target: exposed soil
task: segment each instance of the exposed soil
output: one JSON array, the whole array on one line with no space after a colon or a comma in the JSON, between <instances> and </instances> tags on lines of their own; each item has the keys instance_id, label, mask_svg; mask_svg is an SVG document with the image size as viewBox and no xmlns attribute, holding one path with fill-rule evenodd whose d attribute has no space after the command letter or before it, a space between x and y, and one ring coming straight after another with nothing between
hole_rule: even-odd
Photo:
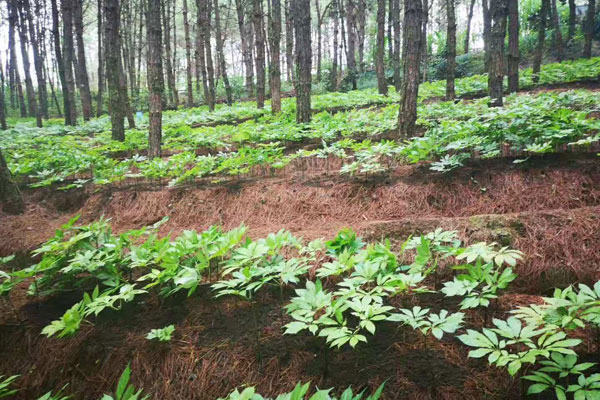
<instances>
[{"instance_id":1,"label":"exposed soil","mask_svg":"<svg viewBox=\"0 0 600 400\"><path fill-rule=\"evenodd\" d=\"M600 159L588 157L554 157L517 165L505 159L474 163L451 174L439 175L417 166L401 167L389 175L354 179L328 175L321 164L300 174L174 189L126 186L65 193L47 189L25 190L27 212L20 216L0 215L0 257L17 251L23 255L53 235L55 229L76 214L81 214L83 223L109 216L116 233L150 224L169 214L170 219L161 229L161 234L176 234L186 229L203 229L215 223L230 229L244 222L256 238L283 227L305 238L332 237L340 227L351 226L371 241L389 237L397 244L409 235L441 227L456 230L467 241L494 241L525 251L528 260L518 267L519 277L510 293L499 299L494 316L499 317L517 305L535 303L550 287L566 285L577 280L589 282L600 279ZM214 300L205 286L191 298L175 297L164 302L149 294L120 312L103 314L93 326L86 326L71 339L48 339L39 335L40 330L80 298L81 293L69 293L48 299L30 299L25 294L26 287L20 287L10 295L20 321L9 306L0 309L0 375L21 374L22 391L16 399L31 399L69 382L68 392L82 399L96 399L113 388L124 366L131 360L134 382L160 400L214 399L245 383L255 385L262 394L272 395L292 388L296 381L309 381L322 388L374 388L386 381L385 399L513 399L519 397L519 385L504 372L467 357L467 349L450 334L440 342L390 324L381 324L376 335L355 350L326 350L321 339L310 336L282 336L279 297L265 290L258 299L259 343L249 304L231 299ZM164 346L143 339L149 329L176 323L174 339ZM402 300L437 310L442 306L441 296L427 295ZM470 327L482 326L483 314L468 312L466 318ZM596 349L589 333L582 348L592 356ZM443 308L456 311L457 303L444 300Z\"/></svg>"}]
</instances>

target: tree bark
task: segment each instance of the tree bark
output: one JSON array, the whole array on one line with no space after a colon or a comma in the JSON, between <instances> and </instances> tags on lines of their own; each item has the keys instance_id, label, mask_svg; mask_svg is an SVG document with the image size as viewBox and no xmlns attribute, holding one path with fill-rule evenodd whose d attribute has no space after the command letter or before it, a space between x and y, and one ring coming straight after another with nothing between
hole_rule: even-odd
<instances>
[{"instance_id":1,"label":"tree bark","mask_svg":"<svg viewBox=\"0 0 600 400\"><path fill-rule=\"evenodd\" d=\"M348 78L352 85L353 90L357 90L357 81L356 58L356 18L357 10L352 0L347 0L346 13L347 42L347 52L346 56L347 60Z\"/></svg>"},{"instance_id":2,"label":"tree bark","mask_svg":"<svg viewBox=\"0 0 600 400\"><path fill-rule=\"evenodd\" d=\"M223 34L221 29L220 14L218 0L214 0L215 16L216 41L220 73L222 77L224 86L225 88L227 105L231 106L233 102L232 88L229 81L226 62L224 52L224 41Z\"/></svg>"},{"instance_id":3,"label":"tree bark","mask_svg":"<svg viewBox=\"0 0 600 400\"><path fill-rule=\"evenodd\" d=\"M576 4L575 0L568 0L569 10L568 31L567 43L571 41L575 34L576 22Z\"/></svg>"},{"instance_id":4,"label":"tree bark","mask_svg":"<svg viewBox=\"0 0 600 400\"><path fill-rule=\"evenodd\" d=\"M105 87L104 76L104 55L103 48L104 44L103 35L103 27L102 20L103 16L102 7L102 0L97 0L97 33L98 51L97 55L98 61L98 77L97 100L97 105L96 116L99 117L103 114L103 96Z\"/></svg>"},{"instance_id":5,"label":"tree bark","mask_svg":"<svg viewBox=\"0 0 600 400\"><path fill-rule=\"evenodd\" d=\"M262 0L253 0L253 20L255 40L256 62L256 100L258 109L264 108L265 94L265 84L266 80L265 71L265 53L264 32L262 8Z\"/></svg>"},{"instance_id":6,"label":"tree bark","mask_svg":"<svg viewBox=\"0 0 600 400\"><path fill-rule=\"evenodd\" d=\"M87 67L83 35L83 0L73 0L73 13L77 47L77 66L78 82L81 84L79 88L82 105L82 112L84 120L87 121L92 117L92 104Z\"/></svg>"},{"instance_id":7,"label":"tree bark","mask_svg":"<svg viewBox=\"0 0 600 400\"><path fill-rule=\"evenodd\" d=\"M215 82L215 73L212 54L211 33L211 0L202 0L204 3L205 23L203 24L205 45L207 74L209 95L210 96L209 105L210 111L214 110L216 101Z\"/></svg>"},{"instance_id":8,"label":"tree bark","mask_svg":"<svg viewBox=\"0 0 600 400\"><path fill-rule=\"evenodd\" d=\"M489 10L492 22L490 34L489 53L490 51L489 62L489 66L488 83L490 100L490 106L495 107L503 105L503 89L504 67L504 46L506 31L508 8L507 0L494 0L491 4L490 10Z\"/></svg>"},{"instance_id":9,"label":"tree bark","mask_svg":"<svg viewBox=\"0 0 600 400\"><path fill-rule=\"evenodd\" d=\"M388 0L387 28L388 48L388 61L391 66L393 61L394 55L393 31L393 20L394 0Z\"/></svg>"},{"instance_id":10,"label":"tree bark","mask_svg":"<svg viewBox=\"0 0 600 400\"><path fill-rule=\"evenodd\" d=\"M364 73L365 62L364 61L365 35L366 23L367 5L365 0L357 0L358 5L357 10L357 17L356 21L358 22L357 31L358 48L359 64L359 70L361 74Z\"/></svg>"},{"instance_id":11,"label":"tree bark","mask_svg":"<svg viewBox=\"0 0 600 400\"><path fill-rule=\"evenodd\" d=\"M252 52L253 40L251 34L251 22L247 21L246 14L246 10L244 6L244 2L241 0L235 0L238 24L241 40L241 47L243 63L245 68L245 81L246 93L248 97L252 97L254 94L254 72Z\"/></svg>"},{"instance_id":12,"label":"tree bark","mask_svg":"<svg viewBox=\"0 0 600 400\"><path fill-rule=\"evenodd\" d=\"M186 81L187 85L186 94L186 107L192 107L194 103L193 96L192 70L191 59L191 47L189 27L188 14L188 9L187 0L183 0L183 11L185 44L186 56ZM147 28L148 30L151 28ZM161 69L162 71L162 64Z\"/></svg>"},{"instance_id":13,"label":"tree bark","mask_svg":"<svg viewBox=\"0 0 600 400\"><path fill-rule=\"evenodd\" d=\"M164 4L161 0L163 30L165 53L165 66L167 78L169 104L176 108L178 105L178 96L175 84L172 61L171 42L171 38L170 34L171 30L170 25L170 4ZM171 1L173 0L166 0Z\"/></svg>"},{"instance_id":14,"label":"tree bark","mask_svg":"<svg viewBox=\"0 0 600 400\"><path fill-rule=\"evenodd\" d=\"M293 0L294 27L295 29L295 42L302 45L295 45L297 71L296 84L296 119L297 123L309 123L311 120L311 70L312 66L311 29L310 0Z\"/></svg>"},{"instance_id":15,"label":"tree bark","mask_svg":"<svg viewBox=\"0 0 600 400\"><path fill-rule=\"evenodd\" d=\"M293 82L295 74L294 67L294 42L293 21L293 17L290 10L289 0L285 0L285 8L286 30L285 34L286 36L286 55L287 77L287 82Z\"/></svg>"},{"instance_id":16,"label":"tree bark","mask_svg":"<svg viewBox=\"0 0 600 400\"><path fill-rule=\"evenodd\" d=\"M76 106L70 100L70 96L67 96L65 89L67 86L64 60L62 56L62 51L60 42L59 23L57 0L51 0L52 16L52 32L56 62L58 66L59 77L63 91L63 103L65 122L66 125L72 125L71 118L71 106Z\"/></svg>"},{"instance_id":17,"label":"tree bark","mask_svg":"<svg viewBox=\"0 0 600 400\"><path fill-rule=\"evenodd\" d=\"M539 76L543 55L546 32L546 22L550 5L550 0L542 0L540 10L538 16L538 32L537 43L534 55L532 69L533 75L532 79L535 84L539 81Z\"/></svg>"},{"instance_id":18,"label":"tree bark","mask_svg":"<svg viewBox=\"0 0 600 400\"><path fill-rule=\"evenodd\" d=\"M211 103L211 98L209 90L207 73L206 68L204 30L202 27L205 22L204 20L205 16L203 4L204 0L196 0L197 10L197 27L196 50L196 66L198 70L199 68L202 81L204 103L209 106L211 111L215 105Z\"/></svg>"},{"instance_id":19,"label":"tree bark","mask_svg":"<svg viewBox=\"0 0 600 400\"><path fill-rule=\"evenodd\" d=\"M280 53L280 46L282 25L281 18L281 0L272 0L271 19L271 39L270 44L271 50L270 54L271 58L270 69L271 108L273 114L281 113L281 76Z\"/></svg>"},{"instance_id":20,"label":"tree bark","mask_svg":"<svg viewBox=\"0 0 600 400\"><path fill-rule=\"evenodd\" d=\"M385 74L384 51L385 53L385 28L386 6L386 0L378 0L377 3L378 4L376 20L377 20L376 56L375 64L378 86L378 90L379 94L387 96L388 90Z\"/></svg>"},{"instance_id":21,"label":"tree bark","mask_svg":"<svg viewBox=\"0 0 600 400\"><path fill-rule=\"evenodd\" d=\"M491 33L491 16L489 6L490 8L490 2L493 2L495 0L482 0L483 20L483 29L484 59L484 63L485 71L489 73L489 59L490 51L489 49Z\"/></svg>"},{"instance_id":22,"label":"tree bark","mask_svg":"<svg viewBox=\"0 0 600 400\"><path fill-rule=\"evenodd\" d=\"M446 51L447 70L446 71L446 100L453 100L455 97L455 82L456 60L456 25L455 4L455 0L446 0L447 22Z\"/></svg>"},{"instance_id":23,"label":"tree bark","mask_svg":"<svg viewBox=\"0 0 600 400\"><path fill-rule=\"evenodd\" d=\"M473 16L475 1L477 0L471 0L470 3L468 12L467 19L466 33L464 43L464 54L468 54L470 49L471 31L471 25Z\"/></svg>"},{"instance_id":24,"label":"tree bark","mask_svg":"<svg viewBox=\"0 0 600 400\"><path fill-rule=\"evenodd\" d=\"M401 27L400 20L401 4L400 0L393 0L393 9L391 10L393 23L394 39L393 37L394 45L393 59L394 79L394 85L397 92L400 92L401 88L401 67L402 69L401 60Z\"/></svg>"},{"instance_id":25,"label":"tree bark","mask_svg":"<svg viewBox=\"0 0 600 400\"><path fill-rule=\"evenodd\" d=\"M6 113L5 92L5 81L2 63L0 54L0 129L5 130L8 128L6 118Z\"/></svg>"},{"instance_id":26,"label":"tree bark","mask_svg":"<svg viewBox=\"0 0 600 400\"><path fill-rule=\"evenodd\" d=\"M595 0L588 0L588 7L586 15L585 26L583 58L591 58L592 54L592 45L593 37L595 22Z\"/></svg>"},{"instance_id":27,"label":"tree bark","mask_svg":"<svg viewBox=\"0 0 600 400\"><path fill-rule=\"evenodd\" d=\"M46 80L44 72L44 58L40 50L40 44L43 40L41 33L36 30L31 9L30 0L23 0L23 5L25 16L26 14L29 30L29 35L33 53L34 65L36 76L39 101L39 111L44 118L48 119L48 98Z\"/></svg>"},{"instance_id":28,"label":"tree bark","mask_svg":"<svg viewBox=\"0 0 600 400\"><path fill-rule=\"evenodd\" d=\"M403 77L401 91L401 98L398 122L399 136L406 138L414 136L417 115L417 103L420 72L419 74L420 58L420 54L422 50L423 32L422 28L423 20L423 10L421 0L404 0L404 7L403 62Z\"/></svg>"},{"instance_id":29,"label":"tree bark","mask_svg":"<svg viewBox=\"0 0 600 400\"><path fill-rule=\"evenodd\" d=\"M74 55L73 32L73 0L63 0L61 4L63 19L63 46L65 82L65 86L63 86L63 96L67 96L70 107L69 108L69 116L67 124L70 125L76 125L77 121L77 113L75 99L75 84L73 72ZM65 112L65 118L67 117L66 110Z\"/></svg>"},{"instance_id":30,"label":"tree bark","mask_svg":"<svg viewBox=\"0 0 600 400\"><path fill-rule=\"evenodd\" d=\"M427 80L428 68L428 35L427 31L429 20L429 9L430 5L429 0L423 0L422 8L423 12L422 23L422 40L421 42L422 46L420 59L424 67L422 73L423 71L423 76L422 80L425 81Z\"/></svg>"},{"instance_id":31,"label":"tree bark","mask_svg":"<svg viewBox=\"0 0 600 400\"><path fill-rule=\"evenodd\" d=\"M508 78L508 92L511 93L517 92L519 88L519 63L520 59L519 48L519 21L518 0L508 0L508 4L509 30L507 66Z\"/></svg>"},{"instance_id":32,"label":"tree bark","mask_svg":"<svg viewBox=\"0 0 600 400\"><path fill-rule=\"evenodd\" d=\"M111 120L111 132L113 140L124 141L125 137L124 130L124 120L126 116L126 109L124 96L126 96L126 87L124 94L121 82L122 69L121 52L120 29L120 13L119 0L104 0L105 30L105 52L106 72L109 100L109 109Z\"/></svg>"},{"instance_id":33,"label":"tree bark","mask_svg":"<svg viewBox=\"0 0 600 400\"><path fill-rule=\"evenodd\" d=\"M556 0L551 0L553 29L555 49L556 49L557 58L559 62L563 61L565 57L563 41L558 11Z\"/></svg>"},{"instance_id":34,"label":"tree bark","mask_svg":"<svg viewBox=\"0 0 600 400\"><path fill-rule=\"evenodd\" d=\"M337 82L338 80L338 50L339 42L338 44L339 26L339 7L338 0L333 0L332 7L332 17L334 26L333 35L333 47L332 68L330 76L330 81L329 83L330 91L334 92L338 90Z\"/></svg>"},{"instance_id":35,"label":"tree bark","mask_svg":"<svg viewBox=\"0 0 600 400\"><path fill-rule=\"evenodd\" d=\"M0 151L0 203L4 212L11 214L20 214L24 212L25 206L18 187L16 183L13 180L1 150Z\"/></svg>"},{"instance_id":36,"label":"tree bark","mask_svg":"<svg viewBox=\"0 0 600 400\"><path fill-rule=\"evenodd\" d=\"M161 0L148 0L148 4L146 18L147 24L147 78L149 94L149 117L148 156L150 159L161 156L162 118L162 95L164 88L164 79L162 67L162 45L161 18L161 8L160 4Z\"/></svg>"},{"instance_id":37,"label":"tree bark","mask_svg":"<svg viewBox=\"0 0 600 400\"><path fill-rule=\"evenodd\" d=\"M42 114L38 107L36 96L30 71L30 62L28 48L29 39L27 32L27 18L24 12L23 2L12 1L11 12L19 14L19 20L18 29L20 38L21 56L23 62L23 66L25 78L25 82L27 98L29 109L29 115L35 117L37 126L42 128Z\"/></svg>"}]
</instances>

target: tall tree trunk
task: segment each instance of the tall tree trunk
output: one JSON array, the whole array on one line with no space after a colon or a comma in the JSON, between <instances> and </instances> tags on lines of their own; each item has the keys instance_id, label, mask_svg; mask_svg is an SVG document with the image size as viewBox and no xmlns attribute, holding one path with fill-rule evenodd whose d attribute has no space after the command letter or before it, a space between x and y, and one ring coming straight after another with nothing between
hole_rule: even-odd
<instances>
[{"instance_id":1,"label":"tall tree trunk","mask_svg":"<svg viewBox=\"0 0 600 400\"><path fill-rule=\"evenodd\" d=\"M508 0L508 4L509 30L507 66L508 78L508 92L511 93L517 92L519 88L519 63L520 59L519 48L519 21L518 0Z\"/></svg>"},{"instance_id":2,"label":"tall tree trunk","mask_svg":"<svg viewBox=\"0 0 600 400\"><path fill-rule=\"evenodd\" d=\"M0 151L0 203L4 212L11 214L19 214L24 213L25 207L21 194L17 185L13 180L1 150Z\"/></svg>"},{"instance_id":3,"label":"tall tree trunk","mask_svg":"<svg viewBox=\"0 0 600 400\"><path fill-rule=\"evenodd\" d=\"M358 51L359 59L359 69L360 73L364 73L365 62L364 61L365 35L366 23L367 7L366 0L357 0L357 24L358 22L357 29Z\"/></svg>"},{"instance_id":4,"label":"tall tree trunk","mask_svg":"<svg viewBox=\"0 0 600 400\"><path fill-rule=\"evenodd\" d=\"M333 35L333 47L332 68L330 76L330 84L329 82L330 91L334 92L338 90L337 82L338 80L338 50L339 42L338 44L339 26L339 7L338 0L333 0L332 7L332 17L334 26Z\"/></svg>"},{"instance_id":5,"label":"tall tree trunk","mask_svg":"<svg viewBox=\"0 0 600 400\"><path fill-rule=\"evenodd\" d=\"M300 45L295 45L297 71L296 84L296 119L297 123L309 123L311 120L311 79L312 57L310 0L292 0L293 7L295 35L295 42Z\"/></svg>"},{"instance_id":6,"label":"tall tree trunk","mask_svg":"<svg viewBox=\"0 0 600 400\"><path fill-rule=\"evenodd\" d=\"M455 4L455 0L446 0L447 22L446 51L447 64L446 77L446 100L453 100L455 97L455 82L456 60L456 25Z\"/></svg>"},{"instance_id":7,"label":"tall tree trunk","mask_svg":"<svg viewBox=\"0 0 600 400\"><path fill-rule=\"evenodd\" d=\"M429 0L423 0L422 9L423 9L422 30L422 37L421 46L422 44L421 54L420 58L423 65L423 76L422 80L425 81L427 80L428 70L428 31L427 31L429 20L429 9L430 5Z\"/></svg>"},{"instance_id":8,"label":"tall tree trunk","mask_svg":"<svg viewBox=\"0 0 600 400\"><path fill-rule=\"evenodd\" d=\"M111 118L111 131L113 140L124 141L125 137L124 130L124 121L126 114L124 95L126 97L126 87L124 94L121 82L122 69L121 52L120 29L120 13L119 0L104 0L104 11L105 21L104 25L105 33L105 52L106 72L109 100L109 110Z\"/></svg>"},{"instance_id":9,"label":"tall tree trunk","mask_svg":"<svg viewBox=\"0 0 600 400\"><path fill-rule=\"evenodd\" d=\"M422 29L423 19L423 10L421 0L404 0L404 7L403 61L403 76L401 92L401 98L398 122L399 136L406 138L414 136L417 115L417 103L419 83L419 78L420 54L422 50L423 33Z\"/></svg>"},{"instance_id":10,"label":"tall tree trunk","mask_svg":"<svg viewBox=\"0 0 600 400\"><path fill-rule=\"evenodd\" d=\"M394 45L393 62L394 76L393 74L395 90L399 93L401 89L401 67L402 69L401 60L401 27L400 20L401 4L401 0L393 0L393 9L391 10L393 22L394 39L393 37Z\"/></svg>"},{"instance_id":11,"label":"tall tree trunk","mask_svg":"<svg viewBox=\"0 0 600 400\"><path fill-rule=\"evenodd\" d=\"M5 81L4 74L2 66L1 55L0 56L0 130L7 130L6 112L5 93Z\"/></svg>"},{"instance_id":12,"label":"tall tree trunk","mask_svg":"<svg viewBox=\"0 0 600 400\"><path fill-rule=\"evenodd\" d=\"M289 0L285 0L285 7L286 33L285 31L286 39L286 55L287 77L287 82L293 82L295 74L294 67L294 41L293 22L293 18L292 14L290 10Z\"/></svg>"},{"instance_id":13,"label":"tall tree trunk","mask_svg":"<svg viewBox=\"0 0 600 400\"><path fill-rule=\"evenodd\" d=\"M473 16L475 1L477 0L471 0L470 3L467 17L467 21L466 32L464 42L464 54L468 54L470 49L471 31L471 25Z\"/></svg>"},{"instance_id":14,"label":"tall tree trunk","mask_svg":"<svg viewBox=\"0 0 600 400\"><path fill-rule=\"evenodd\" d=\"M215 75L212 52L211 37L211 0L204 0L205 24L203 25L204 33L206 59L206 63L209 93L210 99L209 106L211 110L214 110L216 101Z\"/></svg>"},{"instance_id":15,"label":"tall tree trunk","mask_svg":"<svg viewBox=\"0 0 600 400\"><path fill-rule=\"evenodd\" d=\"M490 52L489 48L491 37L491 23L490 2L493 2L495 0L482 0L483 20L483 29L484 59L484 63L485 71L489 73L489 60Z\"/></svg>"},{"instance_id":16,"label":"tall tree trunk","mask_svg":"<svg viewBox=\"0 0 600 400\"><path fill-rule=\"evenodd\" d=\"M575 34L576 22L577 17L576 14L576 4L575 0L568 0L569 10L568 32L567 42L570 42L573 38Z\"/></svg>"},{"instance_id":17,"label":"tall tree trunk","mask_svg":"<svg viewBox=\"0 0 600 400\"><path fill-rule=\"evenodd\" d=\"M388 61L390 65L392 65L394 56L393 30L393 20L394 0L388 0L387 28L388 48Z\"/></svg>"},{"instance_id":18,"label":"tall tree trunk","mask_svg":"<svg viewBox=\"0 0 600 400\"><path fill-rule=\"evenodd\" d=\"M385 46L385 28L386 6L386 0L377 0L378 5L376 17L377 21L376 56L375 64L378 86L378 92L383 95L387 95L388 89L385 74L385 64L384 60Z\"/></svg>"},{"instance_id":19,"label":"tall tree trunk","mask_svg":"<svg viewBox=\"0 0 600 400\"><path fill-rule=\"evenodd\" d=\"M97 0L97 33L98 51L97 55L98 61L98 80L97 101L97 105L96 116L99 117L103 114L103 97L105 85L104 78L104 55L103 48L104 44L103 35L103 28L102 21L103 17L102 6L102 0Z\"/></svg>"},{"instance_id":20,"label":"tall tree trunk","mask_svg":"<svg viewBox=\"0 0 600 400\"><path fill-rule=\"evenodd\" d=\"M233 98L232 89L229 81L226 62L224 52L224 41L223 34L221 28L220 15L220 11L219 7L218 0L214 0L215 16L216 42L218 56L220 75L221 73L226 94L226 100L228 105L231 106L233 102Z\"/></svg>"},{"instance_id":21,"label":"tall tree trunk","mask_svg":"<svg viewBox=\"0 0 600 400\"><path fill-rule=\"evenodd\" d=\"M203 95L204 102L212 111L213 106L211 102L210 97L206 67L204 31L202 27L205 23L204 19L205 15L203 11L203 2L206 0L196 0L197 10L197 27L196 50L196 66L200 73L202 79Z\"/></svg>"},{"instance_id":22,"label":"tall tree trunk","mask_svg":"<svg viewBox=\"0 0 600 400\"><path fill-rule=\"evenodd\" d=\"M27 32L27 19L24 14L23 3L13 0L11 7L13 13L18 12L19 16L19 21L18 28L20 38L21 56L23 63L27 98L29 109L29 115L34 116L38 127L42 127L42 114L38 107L36 96L30 71L30 64L28 46L29 40Z\"/></svg>"},{"instance_id":23,"label":"tall tree trunk","mask_svg":"<svg viewBox=\"0 0 600 400\"><path fill-rule=\"evenodd\" d=\"M67 124L72 125L76 125L77 121L77 112L75 102L75 84L73 72L74 54L73 31L73 0L63 0L61 4L63 20L63 46L65 82L65 86L63 86L63 96L67 96L69 100L69 116ZM65 118L68 116L65 113Z\"/></svg>"},{"instance_id":24,"label":"tall tree trunk","mask_svg":"<svg viewBox=\"0 0 600 400\"><path fill-rule=\"evenodd\" d=\"M254 72L252 52L252 47L254 44L250 34L251 30L251 22L247 21L246 10L242 0L235 0L238 24L241 40L241 46L243 62L245 70L245 79L246 95L251 98L254 94Z\"/></svg>"},{"instance_id":25,"label":"tall tree trunk","mask_svg":"<svg viewBox=\"0 0 600 400\"><path fill-rule=\"evenodd\" d=\"M488 80L489 94L491 101L490 106L495 107L503 105L503 89L504 67L504 46L506 31L508 9L507 0L495 0L491 2L490 13L492 21L490 36L489 50L490 54L489 59L489 69Z\"/></svg>"},{"instance_id":26,"label":"tall tree trunk","mask_svg":"<svg viewBox=\"0 0 600 400\"><path fill-rule=\"evenodd\" d=\"M45 75L44 72L44 58L40 50L40 44L43 40L39 32L37 32L34 23L29 0L23 0L23 10L26 16L28 22L30 42L32 46L33 57L36 74L37 85L39 101L39 111L44 118L48 118L48 99Z\"/></svg>"},{"instance_id":27,"label":"tall tree trunk","mask_svg":"<svg viewBox=\"0 0 600 400\"><path fill-rule=\"evenodd\" d=\"M315 0L315 7L317 18L317 81L319 82L321 81L321 77L322 47L322 20L319 0Z\"/></svg>"},{"instance_id":28,"label":"tall tree trunk","mask_svg":"<svg viewBox=\"0 0 600 400\"><path fill-rule=\"evenodd\" d=\"M264 33L262 7L262 0L253 0L253 19L255 39L256 63L256 73L257 77L256 88L256 96L257 106L259 109L264 108L265 94L265 84L266 80L265 71L265 52Z\"/></svg>"},{"instance_id":29,"label":"tall tree trunk","mask_svg":"<svg viewBox=\"0 0 600 400\"><path fill-rule=\"evenodd\" d=\"M161 20L161 0L148 0L148 4L146 17L147 23L147 78L149 94L149 117L148 156L150 159L161 156L162 117L162 96L164 89L164 79L162 67L162 43Z\"/></svg>"},{"instance_id":30,"label":"tall tree trunk","mask_svg":"<svg viewBox=\"0 0 600 400\"><path fill-rule=\"evenodd\" d=\"M583 58L591 58L592 54L592 46L593 36L595 24L595 0L588 0L588 7L586 15L585 26Z\"/></svg>"},{"instance_id":31,"label":"tall tree trunk","mask_svg":"<svg viewBox=\"0 0 600 400\"><path fill-rule=\"evenodd\" d=\"M194 102L193 97L192 69L190 33L189 31L188 10L187 0L183 0L183 11L185 44L186 56L186 84L187 82L186 91L186 107L192 107ZM161 64L161 72L162 70L162 62ZM147 28L148 30L151 28Z\"/></svg>"},{"instance_id":32,"label":"tall tree trunk","mask_svg":"<svg viewBox=\"0 0 600 400\"><path fill-rule=\"evenodd\" d=\"M540 10L538 16L538 32L537 43L534 55L532 69L533 75L532 79L535 84L539 81L539 74L541 69L544 47L546 32L546 22L550 5L550 0L542 0Z\"/></svg>"},{"instance_id":33,"label":"tall tree trunk","mask_svg":"<svg viewBox=\"0 0 600 400\"><path fill-rule=\"evenodd\" d=\"M562 35L557 5L556 0L551 0L552 13L553 33L555 48L556 48L557 58L559 62L563 61L565 57L564 52L564 48Z\"/></svg>"},{"instance_id":34,"label":"tall tree trunk","mask_svg":"<svg viewBox=\"0 0 600 400\"><path fill-rule=\"evenodd\" d=\"M176 102L177 96L175 85L172 62L171 41L170 31L171 33L170 20L170 3L165 4L165 3L161 1L161 5L164 41L165 53L165 65L167 78L168 92L168 100L170 105L175 107L179 106ZM173 0L166 0L169 2Z\"/></svg>"},{"instance_id":35,"label":"tall tree trunk","mask_svg":"<svg viewBox=\"0 0 600 400\"><path fill-rule=\"evenodd\" d=\"M58 66L59 77L63 91L63 104L65 120L65 125L72 125L71 118L71 106L75 107L75 104L70 102L70 96L66 95L66 88L67 86L65 68L65 63L62 54L59 29L59 16L57 4L57 0L51 0L52 16L52 32L56 62Z\"/></svg>"},{"instance_id":36,"label":"tall tree trunk","mask_svg":"<svg viewBox=\"0 0 600 400\"><path fill-rule=\"evenodd\" d=\"M270 73L271 105L272 113L276 114L281 112L281 76L280 53L280 46L282 25L281 18L281 0L272 0L271 21L271 54Z\"/></svg>"},{"instance_id":37,"label":"tall tree trunk","mask_svg":"<svg viewBox=\"0 0 600 400\"><path fill-rule=\"evenodd\" d=\"M352 85L353 90L357 90L357 81L356 58L356 20L357 10L352 0L347 0L346 13L347 41L347 52L346 56L347 60L348 78Z\"/></svg>"},{"instance_id":38,"label":"tall tree trunk","mask_svg":"<svg viewBox=\"0 0 600 400\"><path fill-rule=\"evenodd\" d=\"M77 67L78 80L80 84L79 88L82 105L82 112L84 120L87 121L92 117L92 104L87 67L83 35L83 0L72 0L74 8L73 12L74 22L74 26L76 34L78 69Z\"/></svg>"}]
</instances>

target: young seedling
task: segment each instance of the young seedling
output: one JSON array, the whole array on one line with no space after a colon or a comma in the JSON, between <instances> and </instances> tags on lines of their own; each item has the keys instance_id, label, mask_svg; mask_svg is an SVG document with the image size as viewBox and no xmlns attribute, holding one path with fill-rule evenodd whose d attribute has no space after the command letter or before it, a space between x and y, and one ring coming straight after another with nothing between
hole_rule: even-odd
<instances>
[{"instance_id":1,"label":"young seedling","mask_svg":"<svg viewBox=\"0 0 600 400\"><path fill-rule=\"evenodd\" d=\"M156 340L160 342L166 342L171 340L173 332L175 331L175 325L169 325L165 327L158 329L153 329L146 335L146 339L151 340Z\"/></svg>"}]
</instances>

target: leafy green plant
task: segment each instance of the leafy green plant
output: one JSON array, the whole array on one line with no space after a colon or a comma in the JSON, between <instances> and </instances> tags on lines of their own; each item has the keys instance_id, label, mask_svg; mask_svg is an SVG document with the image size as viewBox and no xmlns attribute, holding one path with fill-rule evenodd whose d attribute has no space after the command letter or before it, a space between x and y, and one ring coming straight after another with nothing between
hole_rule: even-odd
<instances>
[{"instance_id":1,"label":"leafy green plant","mask_svg":"<svg viewBox=\"0 0 600 400\"><path fill-rule=\"evenodd\" d=\"M130 365L128 364L119 379L114 395L104 394L100 400L146 400L151 397L148 395L142 396L143 389L136 390L136 389L130 382L130 378L131 372Z\"/></svg>"},{"instance_id":2,"label":"leafy green plant","mask_svg":"<svg viewBox=\"0 0 600 400\"><path fill-rule=\"evenodd\" d=\"M450 314L447 310L442 310L437 314L431 313L429 308L423 309L416 305L413 309L400 309L399 313L391 314L386 320L396 322L400 322L411 327L415 330L419 330L425 336L429 334L433 335L436 339L441 340L445 333L455 333L463 324L464 313L459 312Z\"/></svg>"},{"instance_id":3,"label":"leafy green plant","mask_svg":"<svg viewBox=\"0 0 600 400\"><path fill-rule=\"evenodd\" d=\"M159 329L153 329L146 335L146 339L151 340L156 340L162 342L170 341L173 333L175 330L175 325L169 325Z\"/></svg>"},{"instance_id":4,"label":"leafy green plant","mask_svg":"<svg viewBox=\"0 0 600 400\"><path fill-rule=\"evenodd\" d=\"M307 397L311 383L300 383L299 381L291 392L278 395L275 400L357 400L361 400L364 395L364 391L359 393L354 393L351 387L348 387L339 398L334 396L330 393L332 389L326 390L318 390L312 395ZM270 400L257 393L255 387L247 387L241 392L236 389L225 398L221 398L218 400ZM366 397L365 400L377 400L380 398L384 388L384 384L381 384L374 393Z\"/></svg>"},{"instance_id":5,"label":"leafy green plant","mask_svg":"<svg viewBox=\"0 0 600 400\"><path fill-rule=\"evenodd\" d=\"M13 395L17 393L19 389L11 389L11 387L14 382L19 376L20 375L17 375L6 377L4 375L0 375L0 398L5 398Z\"/></svg>"}]
</instances>

